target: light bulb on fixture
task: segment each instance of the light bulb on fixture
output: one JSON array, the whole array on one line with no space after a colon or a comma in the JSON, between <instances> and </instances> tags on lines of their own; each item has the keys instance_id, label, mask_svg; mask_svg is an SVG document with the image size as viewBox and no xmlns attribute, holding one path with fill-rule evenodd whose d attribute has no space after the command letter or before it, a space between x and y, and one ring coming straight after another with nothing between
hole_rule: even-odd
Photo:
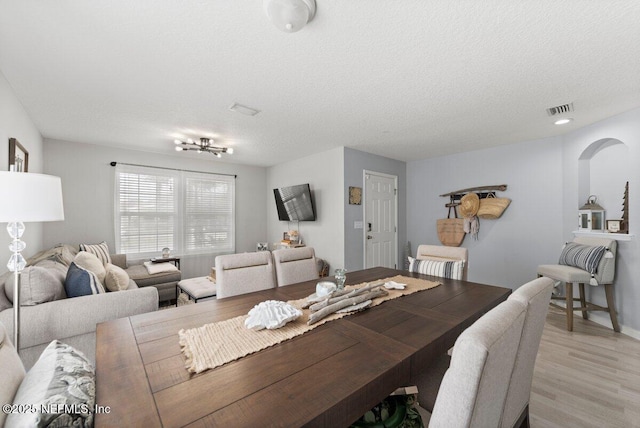
<instances>
[{"instance_id":1,"label":"light bulb on fixture","mask_svg":"<svg viewBox=\"0 0 640 428\"><path fill-rule=\"evenodd\" d=\"M234 149L232 148L227 148L226 153L231 154L235 153L234 152Z\"/></svg>"},{"instance_id":2,"label":"light bulb on fixture","mask_svg":"<svg viewBox=\"0 0 640 428\"><path fill-rule=\"evenodd\" d=\"M179 152L184 150L183 149L183 148L179 146L177 146L176 145L175 150Z\"/></svg>"}]
</instances>

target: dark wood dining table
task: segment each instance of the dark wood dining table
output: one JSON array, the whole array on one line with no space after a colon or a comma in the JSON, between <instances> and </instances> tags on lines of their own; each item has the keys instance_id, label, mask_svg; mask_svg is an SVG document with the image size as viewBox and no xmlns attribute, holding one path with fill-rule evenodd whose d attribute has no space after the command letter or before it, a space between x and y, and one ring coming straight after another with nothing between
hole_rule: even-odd
<instances>
[{"instance_id":1,"label":"dark wood dining table","mask_svg":"<svg viewBox=\"0 0 640 428\"><path fill-rule=\"evenodd\" d=\"M307 333L219 367L197 374L190 374L185 367L185 358L178 343L178 331L246 314L254 305L266 300L292 300L304 298L315 291L316 280L223 299L208 301L110 321L98 325L96 349L96 404L109 410L95 416L95 427L127 426L156 427L257 427L274 426L289 427L310 426L333 427L347 426L397 388L409 385L413 374L419 373L453 345L458 335L483 314L507 298L512 290L501 287L421 275L385 268L372 268L347 274L347 284L358 284L401 274L441 282L440 286L385 302L380 305L325 324Z\"/></svg>"}]
</instances>

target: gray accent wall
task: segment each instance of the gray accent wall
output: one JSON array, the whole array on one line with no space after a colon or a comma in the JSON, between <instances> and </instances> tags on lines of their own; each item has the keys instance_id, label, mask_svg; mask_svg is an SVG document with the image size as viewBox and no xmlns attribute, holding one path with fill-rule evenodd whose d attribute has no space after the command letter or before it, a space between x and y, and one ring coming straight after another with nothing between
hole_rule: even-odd
<instances>
[{"instance_id":1,"label":"gray accent wall","mask_svg":"<svg viewBox=\"0 0 640 428\"><path fill-rule=\"evenodd\" d=\"M407 237L414 253L420 243L438 244L435 219L447 217L446 199L437 195L465 188L485 185L508 184L508 190L498 194L513 200L502 216L496 220L480 220L480 230L477 241L467 235L462 246L469 248L469 280L515 288L535 278L537 265L557 263L563 242L572 240L577 226L577 211L592 191L600 193L608 218L620 218L625 176L630 184L630 232L635 235L628 241L619 241L615 285L615 299L623 332L640 339L640 287L637 282L640 275L640 198L633 196L640 183L640 169L635 166L640 158L640 109L636 109L560 136L431 159L414 161L407 164ZM604 150L598 156L607 159L602 165L591 167L592 176L579 178L579 159L592 143L616 138L626 146L629 159L611 160L625 152L618 144L609 153ZM595 304L605 305L604 287L587 287L587 293ZM589 318L610 328L608 313L590 311ZM619 185L609 183L612 176L621 181Z\"/></svg>"},{"instance_id":2,"label":"gray accent wall","mask_svg":"<svg viewBox=\"0 0 640 428\"><path fill-rule=\"evenodd\" d=\"M363 171L365 170L398 176L398 265L399 269L403 267L403 256L407 238L407 226L406 222L407 214L407 170L405 162L391 159L345 147L344 152L344 202L345 206L344 227L345 259L345 267L350 271L364 269L364 229L358 229L354 227L355 222L364 222L364 205L348 205L348 191L350 186L361 187L364 192Z\"/></svg>"},{"instance_id":3,"label":"gray accent wall","mask_svg":"<svg viewBox=\"0 0 640 428\"><path fill-rule=\"evenodd\" d=\"M461 245L469 250L468 278L472 281L514 288L536 277L536 269L539 264L556 261L563 241L562 220L562 149L559 137L515 144L484 150L412 162L407 164L408 198L407 206L408 218L408 238L411 242L413 254L419 244L440 244L436 229L436 219L447 218L448 209L444 206L450 200L439 195L466 188L489 185L508 184L506 192L497 192L497 196L509 198L512 202L499 219L493 220L480 219L480 227L477 241L468 234Z\"/></svg>"},{"instance_id":4,"label":"gray accent wall","mask_svg":"<svg viewBox=\"0 0 640 428\"><path fill-rule=\"evenodd\" d=\"M111 250L115 250L114 211L114 167L110 166L111 161L170 168L236 175L236 252L255 251L256 240L266 240L266 194L265 190L266 168L220 162L205 153L199 158L181 153L167 155L95 145L52 140L46 140L44 153L46 173L61 177L65 207L65 222L46 223L44 229L43 249L59 243L79 244L106 241ZM214 263L215 253L205 255L183 257L181 263L184 278L208 275Z\"/></svg>"}]
</instances>

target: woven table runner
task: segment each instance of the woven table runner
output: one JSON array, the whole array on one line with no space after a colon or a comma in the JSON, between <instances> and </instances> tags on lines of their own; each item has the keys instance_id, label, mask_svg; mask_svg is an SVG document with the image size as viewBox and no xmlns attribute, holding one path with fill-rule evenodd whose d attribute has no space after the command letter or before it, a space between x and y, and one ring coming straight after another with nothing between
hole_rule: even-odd
<instances>
[{"instance_id":1,"label":"woven table runner","mask_svg":"<svg viewBox=\"0 0 640 428\"><path fill-rule=\"evenodd\" d=\"M248 315L242 315L223 321L207 324L201 327L189 329L183 329L179 331L179 342L186 359L186 369L192 373L197 373L214 368L282 342L302 334L330 321L350 315L350 313L334 313L311 325L307 325L310 309L301 309L307 298L286 302L303 311L302 316L280 328L272 330L265 329L257 331L246 328L244 323ZM420 291L436 287L440 283L399 275L383 279L371 283L393 281L406 284L405 290L388 289L388 295L373 299L371 306L375 306L389 300ZM370 283L363 283L355 285L347 285L345 289L354 289L362 287Z\"/></svg>"}]
</instances>

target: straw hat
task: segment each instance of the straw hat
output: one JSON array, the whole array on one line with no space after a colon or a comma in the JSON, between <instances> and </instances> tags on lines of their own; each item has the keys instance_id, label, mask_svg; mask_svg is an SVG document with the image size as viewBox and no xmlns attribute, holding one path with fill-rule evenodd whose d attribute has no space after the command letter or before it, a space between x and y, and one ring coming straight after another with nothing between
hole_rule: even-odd
<instances>
[{"instance_id":1,"label":"straw hat","mask_svg":"<svg viewBox=\"0 0 640 428\"><path fill-rule=\"evenodd\" d=\"M476 215L480 206L480 200L477 194L473 192L469 192L461 198L460 203L460 212L463 217L472 217Z\"/></svg>"}]
</instances>

